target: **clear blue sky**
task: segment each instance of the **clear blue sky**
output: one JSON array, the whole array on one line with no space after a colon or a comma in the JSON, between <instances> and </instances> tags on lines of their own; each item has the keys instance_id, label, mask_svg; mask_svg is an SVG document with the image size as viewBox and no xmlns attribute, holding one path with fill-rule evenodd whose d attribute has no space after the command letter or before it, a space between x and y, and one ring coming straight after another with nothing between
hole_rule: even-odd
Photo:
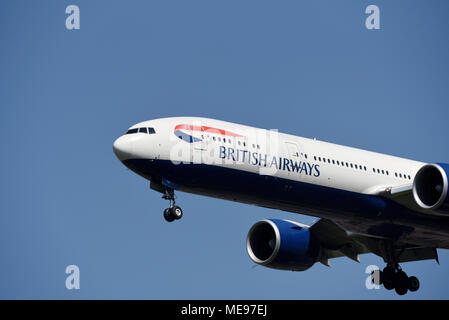
<instances>
[{"instance_id":1,"label":"clear blue sky","mask_svg":"<svg viewBox=\"0 0 449 320\"><path fill-rule=\"evenodd\" d=\"M167 205L158 193L149 190L148 182L129 171L116 159L112 151L112 142L134 123L160 117L189 115L210 117L260 127L429 162L449 162L448 134L449 100L449 2L445 1L153 1L24 1L2 0L0 5L0 140L2 148L0 162L0 298L266 299L383 299L398 298L393 291L365 289L365 268L371 264L383 265L382 259L373 255L362 255L360 264L342 258L333 260L331 269L319 264L302 273L279 271L253 266L245 250L246 234L253 223L264 218L286 218L311 224L315 218L181 193L177 196L184 210L184 218L170 225L163 220L162 211ZM433 261L414 262L402 265L408 274L418 276L421 281L421 290L402 298L449 298L449 251L439 250L440 266ZM81 30L68 31L65 27L65 8L70 4L79 5L81 15ZM79 265L81 273L81 290L65 289L65 267L71 264ZM371 3L380 7L381 30L367 30L365 9Z\"/></svg>"}]
</instances>

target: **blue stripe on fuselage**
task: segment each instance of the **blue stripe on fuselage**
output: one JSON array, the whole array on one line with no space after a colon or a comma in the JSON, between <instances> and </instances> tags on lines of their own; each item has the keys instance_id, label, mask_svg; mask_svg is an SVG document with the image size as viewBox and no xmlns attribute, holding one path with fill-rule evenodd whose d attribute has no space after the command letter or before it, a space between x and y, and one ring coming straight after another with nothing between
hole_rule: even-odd
<instances>
[{"instance_id":1,"label":"blue stripe on fuselage","mask_svg":"<svg viewBox=\"0 0 449 320\"><path fill-rule=\"evenodd\" d=\"M194 137L191 135L185 133L180 130L176 130L174 133L176 136L182 140L187 142L190 143L202 141L201 139Z\"/></svg>"}]
</instances>

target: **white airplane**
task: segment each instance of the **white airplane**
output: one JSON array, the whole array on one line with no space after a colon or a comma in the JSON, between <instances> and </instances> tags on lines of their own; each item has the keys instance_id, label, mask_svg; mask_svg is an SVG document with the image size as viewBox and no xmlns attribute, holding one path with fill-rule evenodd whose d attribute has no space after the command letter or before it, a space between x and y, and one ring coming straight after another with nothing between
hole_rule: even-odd
<instances>
[{"instance_id":1,"label":"white airplane","mask_svg":"<svg viewBox=\"0 0 449 320\"><path fill-rule=\"evenodd\" d=\"M320 217L319 221L310 226L288 220L270 219L259 221L249 230L246 245L249 256L257 264L276 269L302 271L319 262L329 266L329 259L344 256L359 262L358 254L371 252L385 259L386 267L372 274L373 283L382 284L388 290L394 289L400 295L419 289L419 281L415 276L408 277L398 263L434 258L438 262L437 248L449 249L449 208L448 181L449 165L441 163L425 163L277 132L207 118L189 117L172 117L141 122L133 126L113 143L114 153L124 165L150 182L150 187L163 194L163 198L170 201L170 206L163 213L165 219L170 222L182 218L183 210L175 204L175 190Z\"/></svg>"}]
</instances>

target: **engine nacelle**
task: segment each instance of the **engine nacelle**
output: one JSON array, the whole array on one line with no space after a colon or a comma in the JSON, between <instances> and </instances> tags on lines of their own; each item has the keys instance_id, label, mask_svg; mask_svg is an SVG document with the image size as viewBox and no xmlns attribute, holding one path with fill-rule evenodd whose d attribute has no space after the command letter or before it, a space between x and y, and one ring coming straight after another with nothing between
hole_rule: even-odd
<instances>
[{"instance_id":1,"label":"engine nacelle","mask_svg":"<svg viewBox=\"0 0 449 320\"><path fill-rule=\"evenodd\" d=\"M449 164L438 163L436 164L428 164L423 166L417 173L413 182L413 197L418 205L430 213L442 215L449 215L448 182Z\"/></svg>"},{"instance_id":2,"label":"engine nacelle","mask_svg":"<svg viewBox=\"0 0 449 320\"><path fill-rule=\"evenodd\" d=\"M262 220L253 225L248 234L246 247L250 258L256 263L270 268L277 269L299 271L303 271L311 267L314 263L318 261L321 251L321 247L319 241L312 235L308 229L292 222L284 220L272 219L270 220Z\"/></svg>"}]
</instances>

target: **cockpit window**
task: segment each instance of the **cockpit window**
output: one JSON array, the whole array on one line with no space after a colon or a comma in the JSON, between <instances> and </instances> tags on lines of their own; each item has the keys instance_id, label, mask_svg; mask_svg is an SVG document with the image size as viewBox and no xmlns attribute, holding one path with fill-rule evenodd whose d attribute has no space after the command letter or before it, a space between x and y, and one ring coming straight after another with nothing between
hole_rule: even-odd
<instances>
[{"instance_id":1,"label":"cockpit window","mask_svg":"<svg viewBox=\"0 0 449 320\"><path fill-rule=\"evenodd\" d=\"M156 133L154 129L155 128L150 128L143 127L139 128L136 128L130 129L125 133L128 134L133 134L138 132L141 133L150 134L154 134Z\"/></svg>"},{"instance_id":2,"label":"cockpit window","mask_svg":"<svg viewBox=\"0 0 449 320\"><path fill-rule=\"evenodd\" d=\"M138 131L138 130L136 127L135 129L131 129L126 132L126 134L131 134L139 132Z\"/></svg>"}]
</instances>

